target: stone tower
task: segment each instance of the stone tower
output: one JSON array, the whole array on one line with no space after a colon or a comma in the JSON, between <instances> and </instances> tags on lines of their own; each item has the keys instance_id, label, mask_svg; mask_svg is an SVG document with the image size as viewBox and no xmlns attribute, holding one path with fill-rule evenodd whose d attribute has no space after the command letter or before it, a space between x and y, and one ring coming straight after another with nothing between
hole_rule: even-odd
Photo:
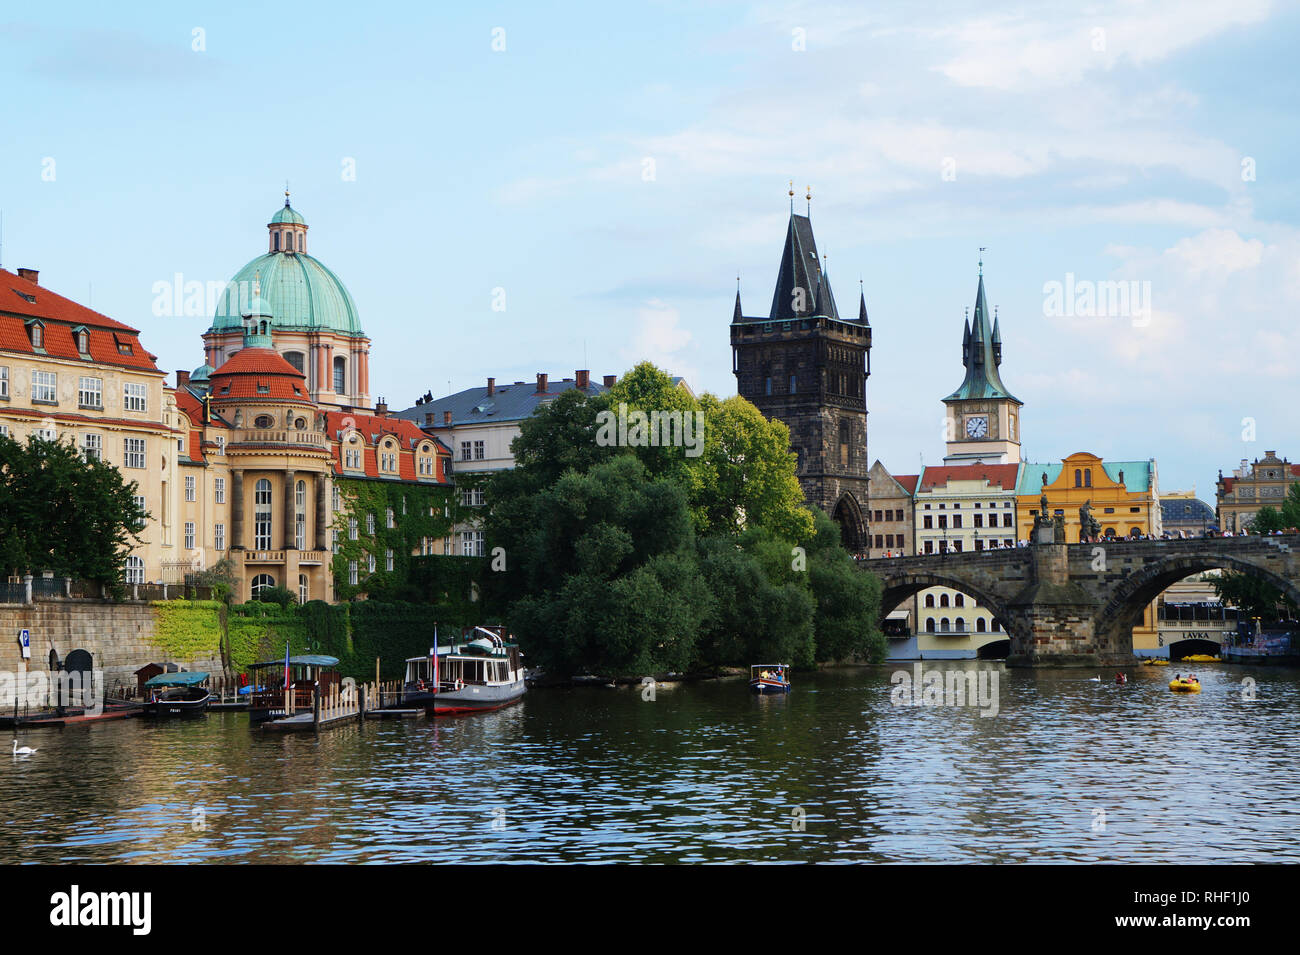
<instances>
[{"instance_id":1,"label":"stone tower","mask_svg":"<svg viewBox=\"0 0 1300 955\"><path fill-rule=\"evenodd\" d=\"M733 365L739 394L754 404L767 417L781 420L790 428L792 449L798 457L798 476L807 502L824 510L840 524L844 545L854 552L866 551L868 483L866 381L870 373L871 330L862 292L857 319L843 319L838 312L828 277L819 258L809 217L796 215L792 210L769 316L763 318L743 316L738 288L731 326Z\"/></svg>"}]
</instances>

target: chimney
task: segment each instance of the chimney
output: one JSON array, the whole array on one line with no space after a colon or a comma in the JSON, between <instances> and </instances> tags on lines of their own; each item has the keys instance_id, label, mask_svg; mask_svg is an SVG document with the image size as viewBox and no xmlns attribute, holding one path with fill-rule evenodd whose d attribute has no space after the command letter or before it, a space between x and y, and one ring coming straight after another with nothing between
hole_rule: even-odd
<instances>
[{"instance_id":1,"label":"chimney","mask_svg":"<svg viewBox=\"0 0 1300 955\"><path fill-rule=\"evenodd\" d=\"M29 281L33 284L38 284L39 271L34 269L19 267L17 271L18 276L23 279Z\"/></svg>"},{"instance_id":2,"label":"chimney","mask_svg":"<svg viewBox=\"0 0 1300 955\"><path fill-rule=\"evenodd\" d=\"M176 375L177 389L188 386L190 378L190 372L186 370L177 370Z\"/></svg>"},{"instance_id":3,"label":"chimney","mask_svg":"<svg viewBox=\"0 0 1300 955\"><path fill-rule=\"evenodd\" d=\"M589 370L584 369L580 369L575 372L577 388L585 391L589 385Z\"/></svg>"},{"instance_id":4,"label":"chimney","mask_svg":"<svg viewBox=\"0 0 1300 955\"><path fill-rule=\"evenodd\" d=\"M435 414L431 412L426 412L424 416L424 427L434 427Z\"/></svg>"},{"instance_id":5,"label":"chimney","mask_svg":"<svg viewBox=\"0 0 1300 955\"><path fill-rule=\"evenodd\" d=\"M443 414L443 423L445 427L450 427L452 424L452 412L449 410L445 410Z\"/></svg>"},{"instance_id":6,"label":"chimney","mask_svg":"<svg viewBox=\"0 0 1300 955\"><path fill-rule=\"evenodd\" d=\"M495 392L495 377L487 377L487 396L492 397Z\"/></svg>"},{"instance_id":7,"label":"chimney","mask_svg":"<svg viewBox=\"0 0 1300 955\"><path fill-rule=\"evenodd\" d=\"M610 388L614 386L617 380L617 375L605 375L603 378L603 384L605 388Z\"/></svg>"},{"instance_id":8,"label":"chimney","mask_svg":"<svg viewBox=\"0 0 1300 955\"><path fill-rule=\"evenodd\" d=\"M548 378L548 373L537 373L537 394L544 394L547 392Z\"/></svg>"},{"instance_id":9,"label":"chimney","mask_svg":"<svg viewBox=\"0 0 1300 955\"><path fill-rule=\"evenodd\" d=\"M381 395L375 407L375 414L378 416L388 416L388 406Z\"/></svg>"}]
</instances>

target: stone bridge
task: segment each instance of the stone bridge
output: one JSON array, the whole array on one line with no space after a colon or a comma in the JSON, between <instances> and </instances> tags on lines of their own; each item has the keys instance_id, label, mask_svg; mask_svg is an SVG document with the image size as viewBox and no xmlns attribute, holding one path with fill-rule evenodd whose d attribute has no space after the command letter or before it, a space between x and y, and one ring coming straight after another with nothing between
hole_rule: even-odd
<instances>
[{"instance_id":1,"label":"stone bridge","mask_svg":"<svg viewBox=\"0 0 1300 955\"><path fill-rule=\"evenodd\" d=\"M975 598L1001 622L1011 639L1008 665L1105 666L1133 662L1132 631L1147 605L1177 580L1211 569L1238 571L1263 579L1300 604L1300 535L1135 541L1119 540L1093 544L1040 543L1025 547L862 561L861 567L879 576L883 584L882 617L918 591L934 586L953 588Z\"/></svg>"}]
</instances>

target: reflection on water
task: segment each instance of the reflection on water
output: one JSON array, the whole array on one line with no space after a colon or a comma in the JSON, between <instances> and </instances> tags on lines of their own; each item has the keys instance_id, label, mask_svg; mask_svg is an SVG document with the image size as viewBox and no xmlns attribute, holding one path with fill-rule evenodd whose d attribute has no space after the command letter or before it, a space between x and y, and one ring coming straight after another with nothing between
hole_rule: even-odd
<instances>
[{"instance_id":1,"label":"reflection on water","mask_svg":"<svg viewBox=\"0 0 1300 955\"><path fill-rule=\"evenodd\" d=\"M1174 668L1133 668L1129 685L1091 681L1084 671L1002 671L998 716L982 719L975 707L891 706L890 668L797 675L791 696L752 698L743 680L660 687L655 702L642 700L640 689L531 690L521 705L496 713L452 720L366 723L312 736L252 734L240 713L155 725L139 720L61 730L19 731L20 744L40 748L29 759L0 758L0 859L6 862L368 862L838 860L925 862L1056 861L1222 862L1300 860L1294 832L1300 817L1300 679L1294 670L1208 666L1197 670L1205 687L1199 695L1172 694L1166 687ZM1242 677L1255 679L1255 701L1242 700ZM926 668L999 667L996 663L926 664Z\"/></svg>"}]
</instances>

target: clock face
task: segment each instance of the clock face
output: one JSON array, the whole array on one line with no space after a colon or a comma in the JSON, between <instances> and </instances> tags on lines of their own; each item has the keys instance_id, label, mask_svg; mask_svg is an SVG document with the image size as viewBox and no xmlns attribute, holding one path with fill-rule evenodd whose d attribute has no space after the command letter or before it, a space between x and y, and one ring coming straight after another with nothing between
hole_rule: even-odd
<instances>
[{"instance_id":1,"label":"clock face","mask_svg":"<svg viewBox=\"0 0 1300 955\"><path fill-rule=\"evenodd\" d=\"M988 421L986 416L973 416L966 419L965 429L967 436L973 438L981 438L987 435L988 431Z\"/></svg>"}]
</instances>

